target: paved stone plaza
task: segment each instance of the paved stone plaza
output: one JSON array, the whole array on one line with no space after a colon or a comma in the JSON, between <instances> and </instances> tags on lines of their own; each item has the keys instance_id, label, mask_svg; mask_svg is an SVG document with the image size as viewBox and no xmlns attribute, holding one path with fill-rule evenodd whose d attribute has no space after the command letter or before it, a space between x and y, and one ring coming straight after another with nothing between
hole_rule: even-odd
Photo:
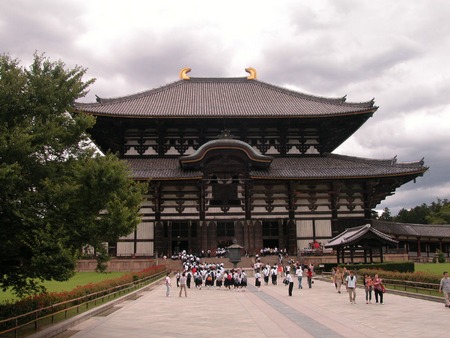
<instances>
[{"instance_id":1,"label":"paved stone plaza","mask_svg":"<svg viewBox=\"0 0 450 338\"><path fill-rule=\"evenodd\" d=\"M113 309L82 321L57 337L65 337L233 337L391 337L448 337L450 328L450 310L441 303L385 293L385 304L365 304L364 290L357 289L356 304L350 304L347 293L338 294L330 282L316 280L312 289L305 288L298 290L296 282L293 297L288 296L287 287L281 284L274 286L262 286L259 292L253 285L254 279L249 277L249 286L246 292L210 289L188 289L188 297L178 297L178 287L172 287L172 295L169 299L165 295L165 286L160 282L154 284L149 290L140 293L140 297L117 304ZM51 331L44 331L35 336L51 336Z\"/></svg>"}]
</instances>

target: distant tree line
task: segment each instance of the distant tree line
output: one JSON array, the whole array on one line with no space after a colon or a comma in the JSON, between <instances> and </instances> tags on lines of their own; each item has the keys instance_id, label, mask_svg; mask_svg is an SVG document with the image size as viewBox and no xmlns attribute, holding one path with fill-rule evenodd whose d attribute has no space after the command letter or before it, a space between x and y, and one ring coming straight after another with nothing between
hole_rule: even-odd
<instances>
[{"instance_id":1,"label":"distant tree line","mask_svg":"<svg viewBox=\"0 0 450 338\"><path fill-rule=\"evenodd\" d=\"M377 219L382 220L402 223L425 224L450 224L450 201L447 199L436 198L438 199L428 205L425 203L410 209L402 208L396 216L392 216L391 212L389 208L385 208L382 213Z\"/></svg>"}]
</instances>

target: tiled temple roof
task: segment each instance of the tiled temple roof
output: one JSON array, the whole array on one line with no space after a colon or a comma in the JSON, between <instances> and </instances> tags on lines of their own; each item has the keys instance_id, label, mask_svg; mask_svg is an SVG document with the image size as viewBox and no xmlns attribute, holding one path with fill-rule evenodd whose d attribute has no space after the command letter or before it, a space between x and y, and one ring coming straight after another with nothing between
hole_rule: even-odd
<instances>
[{"instance_id":1,"label":"tiled temple roof","mask_svg":"<svg viewBox=\"0 0 450 338\"><path fill-rule=\"evenodd\" d=\"M366 224L361 226L349 228L342 233L332 239L326 244L323 246L326 248L340 247L355 244L362 240L364 238L370 237L375 238L382 242L386 244L397 244L398 242L394 240L389 236L382 232L376 229L369 224Z\"/></svg>"},{"instance_id":2,"label":"tiled temple roof","mask_svg":"<svg viewBox=\"0 0 450 338\"><path fill-rule=\"evenodd\" d=\"M251 177L262 179L303 179L307 180L316 179L333 179L337 178L341 179L362 178L407 176L412 175L418 176L423 174L427 170L422 161L407 163L399 163L394 160L377 160L346 156L334 154L329 154L325 156L312 156L281 158L277 157L273 159L272 163L268 169L262 170L250 170ZM154 179L171 180L198 178L202 176L202 171L185 171L181 169L178 158L128 158L124 160L129 163L134 178L139 180Z\"/></svg>"},{"instance_id":3,"label":"tiled temple roof","mask_svg":"<svg viewBox=\"0 0 450 338\"><path fill-rule=\"evenodd\" d=\"M372 223L373 227L385 233L394 236L405 237L418 238L416 237L427 238L433 237L436 238L450 238L450 225L442 224L419 224L403 223L389 222L377 220L373 220Z\"/></svg>"},{"instance_id":4,"label":"tiled temple roof","mask_svg":"<svg viewBox=\"0 0 450 338\"><path fill-rule=\"evenodd\" d=\"M347 103L345 96L341 98L327 98L309 95L279 87L256 80L249 80L245 78L190 78L190 80L180 80L159 88L132 95L110 99L98 98L97 103L75 103L75 109L100 116L111 116L137 118L176 118L180 117L187 118L247 118L259 117L263 118L284 117L302 118L325 117L360 114L371 114L377 109L373 100L360 103Z\"/></svg>"}]
</instances>

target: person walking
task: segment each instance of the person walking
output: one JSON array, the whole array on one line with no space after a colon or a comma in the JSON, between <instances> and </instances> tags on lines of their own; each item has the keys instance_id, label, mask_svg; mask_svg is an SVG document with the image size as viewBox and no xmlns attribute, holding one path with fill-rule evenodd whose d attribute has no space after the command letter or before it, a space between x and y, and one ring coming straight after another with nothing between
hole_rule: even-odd
<instances>
[{"instance_id":1,"label":"person walking","mask_svg":"<svg viewBox=\"0 0 450 338\"><path fill-rule=\"evenodd\" d=\"M191 271L188 271L187 274L186 279L187 277L187 288L190 288L192 278L192 274Z\"/></svg>"},{"instance_id":2,"label":"person walking","mask_svg":"<svg viewBox=\"0 0 450 338\"><path fill-rule=\"evenodd\" d=\"M288 273L285 278L286 278L288 287L288 295L291 296L292 296L293 289L294 285L293 279L290 273Z\"/></svg>"},{"instance_id":3,"label":"person walking","mask_svg":"<svg viewBox=\"0 0 450 338\"><path fill-rule=\"evenodd\" d=\"M269 282L270 271L270 267L267 265L266 265L263 270L264 280L265 285L267 286Z\"/></svg>"},{"instance_id":4,"label":"person walking","mask_svg":"<svg viewBox=\"0 0 450 338\"><path fill-rule=\"evenodd\" d=\"M450 279L448 275L448 272L444 272L443 274L443 278L441 279L439 289L439 293L443 292L445 300L445 307L450 308L450 302L449 298L450 292Z\"/></svg>"},{"instance_id":5,"label":"person walking","mask_svg":"<svg viewBox=\"0 0 450 338\"><path fill-rule=\"evenodd\" d=\"M373 285L373 281L369 274L365 274L364 277L364 285L366 301L366 304L371 304Z\"/></svg>"},{"instance_id":6,"label":"person walking","mask_svg":"<svg viewBox=\"0 0 450 338\"><path fill-rule=\"evenodd\" d=\"M383 304L383 285L382 280L383 279L379 278L378 274L375 274L373 281L373 285L375 297L376 304L377 303L380 301L380 304Z\"/></svg>"},{"instance_id":7,"label":"person walking","mask_svg":"<svg viewBox=\"0 0 450 338\"><path fill-rule=\"evenodd\" d=\"M306 273L307 275L307 280L309 289L310 288L312 288L312 284L313 280L312 282L313 270L312 272L311 268L308 268Z\"/></svg>"},{"instance_id":8,"label":"person walking","mask_svg":"<svg viewBox=\"0 0 450 338\"><path fill-rule=\"evenodd\" d=\"M341 288L343 281L343 271L338 267L337 267L334 278L335 283L335 287L338 293L341 293Z\"/></svg>"},{"instance_id":9,"label":"person walking","mask_svg":"<svg viewBox=\"0 0 450 338\"><path fill-rule=\"evenodd\" d=\"M298 288L301 289L302 289L302 285L303 271L301 265L299 264L296 270L296 274L298 281Z\"/></svg>"},{"instance_id":10,"label":"person walking","mask_svg":"<svg viewBox=\"0 0 450 338\"><path fill-rule=\"evenodd\" d=\"M277 265L274 265L270 271L271 271L271 275L272 285L277 285L278 268Z\"/></svg>"},{"instance_id":11,"label":"person walking","mask_svg":"<svg viewBox=\"0 0 450 338\"><path fill-rule=\"evenodd\" d=\"M180 289L179 293L179 297L182 297L182 291L184 290L185 297L187 297L187 279L186 274L187 273L183 272L179 280L179 285Z\"/></svg>"},{"instance_id":12,"label":"person walking","mask_svg":"<svg viewBox=\"0 0 450 338\"><path fill-rule=\"evenodd\" d=\"M177 271L175 277L176 275L176 281L177 287L179 287L179 283L180 277L181 275L179 271Z\"/></svg>"},{"instance_id":13,"label":"person walking","mask_svg":"<svg viewBox=\"0 0 450 338\"><path fill-rule=\"evenodd\" d=\"M255 286L257 287L258 291L260 291L261 283L261 275L259 271L259 269L257 269L255 273Z\"/></svg>"},{"instance_id":14,"label":"person walking","mask_svg":"<svg viewBox=\"0 0 450 338\"><path fill-rule=\"evenodd\" d=\"M165 279L166 291L166 297L170 297L171 286L171 282L170 273L168 272Z\"/></svg>"},{"instance_id":15,"label":"person walking","mask_svg":"<svg viewBox=\"0 0 450 338\"><path fill-rule=\"evenodd\" d=\"M356 299L356 283L357 279L356 276L354 276L352 269L349 273L349 274L346 279L346 288L348 292L351 305L352 304L356 304L355 297Z\"/></svg>"}]
</instances>

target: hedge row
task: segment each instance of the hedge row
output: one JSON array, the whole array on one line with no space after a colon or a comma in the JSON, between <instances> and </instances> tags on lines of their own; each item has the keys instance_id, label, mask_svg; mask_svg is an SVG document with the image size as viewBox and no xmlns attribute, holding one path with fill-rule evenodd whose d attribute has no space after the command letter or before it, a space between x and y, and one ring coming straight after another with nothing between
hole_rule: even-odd
<instances>
[{"instance_id":1,"label":"hedge row","mask_svg":"<svg viewBox=\"0 0 450 338\"><path fill-rule=\"evenodd\" d=\"M348 270L356 270L358 271L362 269L377 269L386 271L409 272L414 272L414 262L408 262L398 262L376 263L367 263L345 264L325 263L319 265L319 270L329 272L337 266L344 267Z\"/></svg>"},{"instance_id":2,"label":"hedge row","mask_svg":"<svg viewBox=\"0 0 450 338\"><path fill-rule=\"evenodd\" d=\"M138 272L127 274L117 278L106 280L96 283L91 283L83 286L79 286L70 291L46 293L25 298L14 302L8 301L0 304L0 320L14 317L60 303L67 301L74 300L84 296L86 296L130 283L144 278L153 276L165 271L166 267L163 265L158 265Z\"/></svg>"},{"instance_id":3,"label":"hedge row","mask_svg":"<svg viewBox=\"0 0 450 338\"><path fill-rule=\"evenodd\" d=\"M368 274L371 276L378 274L380 278L405 281L415 282L430 283L439 284L442 277L435 274L420 271L416 272L405 272L391 271L387 271L376 269L359 269L357 272L358 276L363 276L364 274Z\"/></svg>"}]
</instances>

